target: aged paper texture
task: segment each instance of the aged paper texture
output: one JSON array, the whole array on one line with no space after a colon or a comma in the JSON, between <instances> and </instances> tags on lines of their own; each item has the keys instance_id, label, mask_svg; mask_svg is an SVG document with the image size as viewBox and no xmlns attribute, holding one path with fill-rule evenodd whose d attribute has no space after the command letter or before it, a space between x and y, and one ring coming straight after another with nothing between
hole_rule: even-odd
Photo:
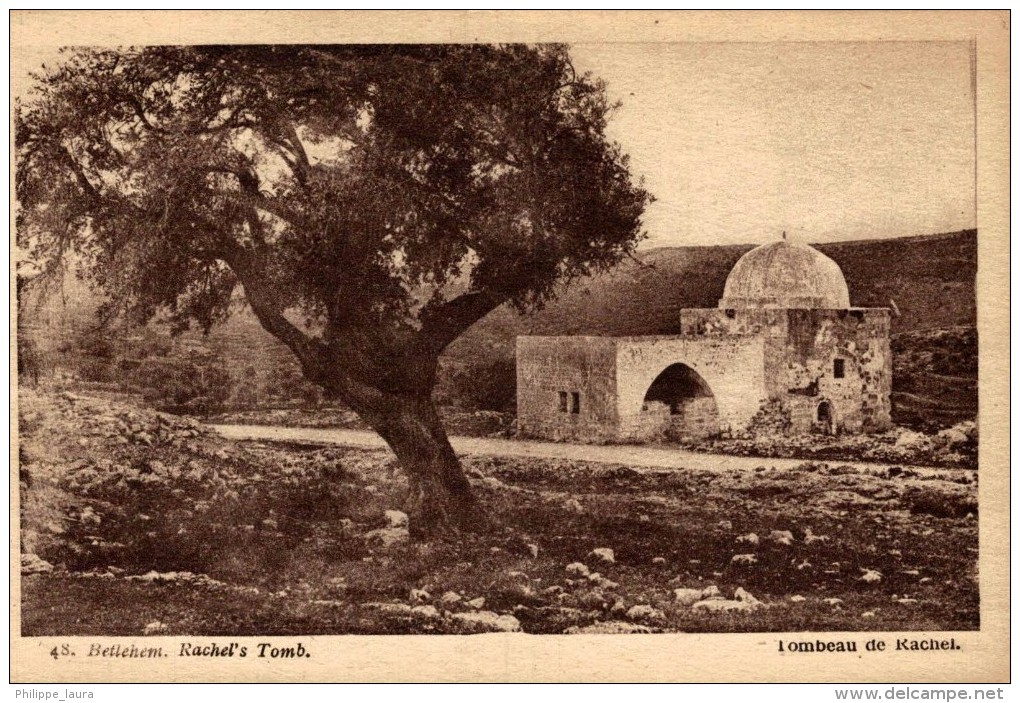
<instances>
[{"instance_id":1,"label":"aged paper texture","mask_svg":"<svg viewBox=\"0 0 1020 703\"><path fill-rule=\"evenodd\" d=\"M1000 682L1009 679L1009 12L611 12L13 11L11 15L11 130L11 229L11 385L11 681L16 682ZM131 290L137 315L174 299L193 319L215 321L244 285L252 309L232 316L227 332L169 337L124 325L84 336L98 299L70 273L57 283L62 303L26 305L46 252L74 248L74 235L109 242L73 252L83 266L126 260L107 280ZM475 300L539 277L542 259L525 243L574 226L585 235L555 242L572 285L545 309L520 318L496 297L470 319ZM351 231L378 231L387 248L434 214L441 225L363 261L376 278L351 275L358 239L322 248L311 232L333 232L299 194L314 186ZM424 528L448 536L462 477L455 450L481 503L507 528L414 546ZM323 290L348 283L338 305L366 315L415 314L365 347L354 322L336 323ZM77 50L161 46L167 53L94 54L51 101L34 91L40 70L58 71ZM279 269L288 237L302 237L301 293L280 303ZM315 314L335 340L351 342L349 367L317 352ZM215 252L176 247L224 231L233 217L244 240ZM562 84L523 90L520 82L568 56ZM472 273L429 299L418 288L454 271ZM185 261L201 261L203 275L165 295ZM437 346L418 370L420 345L393 348L418 331ZM527 262L492 284L486 260ZM544 46L508 66L506 43ZM372 377L376 356L393 360L396 381ZM569 263L578 255L597 262L593 279ZM452 438L435 434L435 397ZM152 236L152 248L135 250L128 232ZM323 403L321 387L362 413ZM350 83L319 82L336 65ZM214 47L195 59L173 47ZM409 480L372 429L386 436ZM602 126L604 101L621 103ZM523 91L507 105L498 90Z\"/></svg>"}]
</instances>

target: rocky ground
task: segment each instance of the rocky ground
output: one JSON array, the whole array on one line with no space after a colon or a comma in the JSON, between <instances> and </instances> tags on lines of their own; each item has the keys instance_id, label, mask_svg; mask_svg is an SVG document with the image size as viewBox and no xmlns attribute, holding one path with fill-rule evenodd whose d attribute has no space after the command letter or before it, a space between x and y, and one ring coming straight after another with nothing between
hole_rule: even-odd
<instances>
[{"instance_id":1,"label":"rocky ground","mask_svg":"<svg viewBox=\"0 0 1020 703\"><path fill-rule=\"evenodd\" d=\"M205 418L209 424L265 425L304 428L328 429L332 428L366 430L371 428L355 413L345 408L335 407L315 408L256 409L232 411ZM440 414L450 435L478 437L512 437L515 418L513 414L482 410L467 410L451 407L440 407Z\"/></svg>"},{"instance_id":2,"label":"rocky ground","mask_svg":"<svg viewBox=\"0 0 1020 703\"><path fill-rule=\"evenodd\" d=\"M978 465L978 429L975 421L963 421L951 427L928 433L898 427L878 435L851 435L829 436L817 434L797 436L767 435L722 439L716 438L681 442L679 446L700 451L735 455L765 457L792 457L815 461L856 461L899 463L929 466L957 467L975 469Z\"/></svg>"},{"instance_id":3,"label":"rocky ground","mask_svg":"<svg viewBox=\"0 0 1020 703\"><path fill-rule=\"evenodd\" d=\"M779 434L760 434L756 436L679 441L676 446L697 451L743 456L797 458L812 461L858 461L900 463L913 465L955 467L976 469L978 458L978 429L975 421L965 421L947 428L925 432L899 427L877 435L851 435L829 436L818 434L791 436ZM211 423L326 429L370 429L352 411L341 408L307 409L286 408L239 411L220 414L206 420ZM458 436L511 438L516 435L515 416L510 413L442 408L441 413L450 434Z\"/></svg>"},{"instance_id":4,"label":"rocky ground","mask_svg":"<svg viewBox=\"0 0 1020 703\"><path fill-rule=\"evenodd\" d=\"M409 543L405 515L400 511L407 488L399 468L386 451L227 441L193 420L148 411L110 399L22 390L20 397L22 629L24 635L170 635L381 633L752 631L942 630L978 628L977 539L977 473L958 469L921 476L895 468L863 472L847 466L809 461L790 470L735 471L653 470L561 460L467 457L464 462L489 522L457 543L418 545Z\"/></svg>"}]
</instances>

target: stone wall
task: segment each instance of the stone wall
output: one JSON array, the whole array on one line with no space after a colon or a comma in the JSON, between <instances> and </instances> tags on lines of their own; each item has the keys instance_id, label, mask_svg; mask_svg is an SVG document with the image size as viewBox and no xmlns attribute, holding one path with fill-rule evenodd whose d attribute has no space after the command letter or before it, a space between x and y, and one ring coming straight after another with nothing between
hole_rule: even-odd
<instances>
[{"instance_id":1,"label":"stone wall","mask_svg":"<svg viewBox=\"0 0 1020 703\"><path fill-rule=\"evenodd\" d=\"M681 323L684 334L710 339L735 335L761 335L764 340L764 373L769 403L761 406L763 410L781 413L783 423L791 432L800 433L820 430L817 420L819 403L827 399L832 406L835 430L852 433L881 431L890 427L892 363L889 343L890 315L887 309L869 308L844 310L824 309L695 309L681 311ZM837 359L843 359L842 378L836 378L834 365Z\"/></svg>"},{"instance_id":2,"label":"stone wall","mask_svg":"<svg viewBox=\"0 0 1020 703\"><path fill-rule=\"evenodd\" d=\"M656 377L672 364L683 363L699 374L711 391L717 408L717 426L706 428L706 435L746 425L758 410L766 395L764 372L764 339L756 335L727 336L727 335L693 337L683 336L630 337L618 339L617 381L618 389L619 438L623 440L645 440L669 431L660 414L642 409L645 395Z\"/></svg>"},{"instance_id":3,"label":"stone wall","mask_svg":"<svg viewBox=\"0 0 1020 703\"><path fill-rule=\"evenodd\" d=\"M833 430L837 432L862 433L881 431L890 427L892 365L889 344L889 311L885 309L852 309L848 310L785 310L788 334L782 338L771 338L766 358L771 398L780 399L790 419L790 430L796 434L824 430L818 419L819 407L825 400L831 405Z\"/></svg>"},{"instance_id":4,"label":"stone wall","mask_svg":"<svg viewBox=\"0 0 1020 703\"><path fill-rule=\"evenodd\" d=\"M854 433L882 431L890 426L891 356L889 341L890 314L887 309L811 310L797 309L702 309L681 311L682 335L637 337L519 337L517 343L518 424L521 435L582 442L634 441L746 431L752 426L794 433L822 431L817 412L822 402L830 404L833 431ZM668 404L643 402L650 386L665 369L679 362L694 371L711 391L711 398L699 398L671 411Z\"/></svg>"},{"instance_id":5,"label":"stone wall","mask_svg":"<svg viewBox=\"0 0 1020 703\"><path fill-rule=\"evenodd\" d=\"M516 356L517 360L518 428L522 436L589 442L605 442L615 438L617 423L616 396L616 339L608 337L583 337L579 336L549 337L522 336L517 338Z\"/></svg>"},{"instance_id":6,"label":"stone wall","mask_svg":"<svg viewBox=\"0 0 1020 703\"><path fill-rule=\"evenodd\" d=\"M671 416L666 434L669 439L680 439L701 438L716 435L720 432L718 409L715 399L711 397L699 397L685 401L681 406L678 413Z\"/></svg>"},{"instance_id":7,"label":"stone wall","mask_svg":"<svg viewBox=\"0 0 1020 703\"><path fill-rule=\"evenodd\" d=\"M889 338L890 314L887 309L872 308L843 310L788 310L789 333L785 350L787 364L774 372L777 378L785 378L792 409L796 408L793 418L795 431L811 431L817 419L818 406L824 399L831 403L836 431L854 433L882 431L890 427L892 366ZM837 364L843 377L838 377Z\"/></svg>"}]
</instances>

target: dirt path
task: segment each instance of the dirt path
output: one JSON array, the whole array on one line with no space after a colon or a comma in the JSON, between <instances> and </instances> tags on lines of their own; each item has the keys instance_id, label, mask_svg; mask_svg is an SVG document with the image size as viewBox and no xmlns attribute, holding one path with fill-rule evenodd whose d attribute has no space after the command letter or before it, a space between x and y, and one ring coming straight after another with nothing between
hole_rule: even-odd
<instances>
[{"instance_id":1,"label":"dirt path","mask_svg":"<svg viewBox=\"0 0 1020 703\"><path fill-rule=\"evenodd\" d=\"M762 466L780 469L790 469L804 463L804 459L751 457L701 453L675 448L634 445L583 445L525 440L465 437L450 437L454 450L461 455L502 456L562 459L654 468L693 468L712 471L751 470ZM215 430L228 439L301 442L342 445L362 448L383 449L388 448L383 439L374 432L361 430L304 428L257 425L211 425ZM969 470L913 466L871 462L830 461L825 463L851 465L861 471L874 470L883 471L894 465L913 470L921 474L930 473L950 474Z\"/></svg>"}]
</instances>

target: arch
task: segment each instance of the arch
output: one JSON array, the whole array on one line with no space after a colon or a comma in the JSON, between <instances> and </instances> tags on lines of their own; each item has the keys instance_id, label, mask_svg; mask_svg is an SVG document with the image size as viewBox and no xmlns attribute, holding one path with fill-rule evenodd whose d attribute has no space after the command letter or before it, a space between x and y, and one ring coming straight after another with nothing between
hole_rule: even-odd
<instances>
[{"instance_id":1,"label":"arch","mask_svg":"<svg viewBox=\"0 0 1020 703\"><path fill-rule=\"evenodd\" d=\"M662 425L662 433L669 438L679 439L715 435L719 430L719 413L715 396L705 379L689 365L682 363L673 363L658 374L646 391L642 405L642 412L658 415Z\"/></svg>"},{"instance_id":2,"label":"arch","mask_svg":"<svg viewBox=\"0 0 1020 703\"><path fill-rule=\"evenodd\" d=\"M832 403L827 400L823 400L816 406L816 415L815 420L820 431L824 434L828 435L835 434L836 425Z\"/></svg>"}]
</instances>

